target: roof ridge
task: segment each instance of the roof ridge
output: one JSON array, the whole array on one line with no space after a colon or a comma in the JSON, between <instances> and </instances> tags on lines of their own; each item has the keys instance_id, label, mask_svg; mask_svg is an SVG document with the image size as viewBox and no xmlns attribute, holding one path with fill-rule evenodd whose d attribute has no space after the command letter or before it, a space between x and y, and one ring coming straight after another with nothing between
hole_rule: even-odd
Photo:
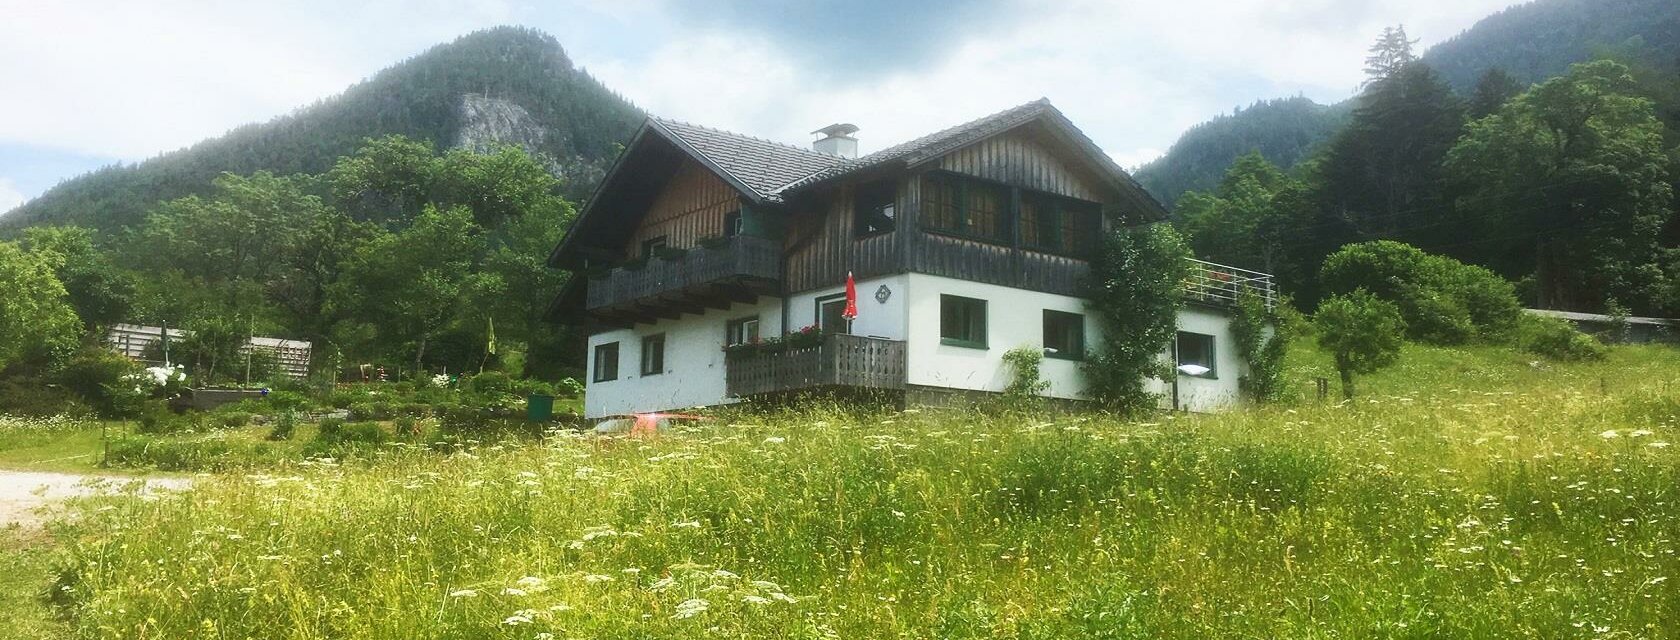
<instances>
[{"instance_id":1,"label":"roof ridge","mask_svg":"<svg viewBox=\"0 0 1680 640\"><path fill-rule=\"evenodd\" d=\"M810 155L824 158L845 159L839 156L818 152L814 150L780 141L760 137L670 118L655 116L649 116L653 119L665 124L674 124L703 130L778 146Z\"/></svg>"}]
</instances>

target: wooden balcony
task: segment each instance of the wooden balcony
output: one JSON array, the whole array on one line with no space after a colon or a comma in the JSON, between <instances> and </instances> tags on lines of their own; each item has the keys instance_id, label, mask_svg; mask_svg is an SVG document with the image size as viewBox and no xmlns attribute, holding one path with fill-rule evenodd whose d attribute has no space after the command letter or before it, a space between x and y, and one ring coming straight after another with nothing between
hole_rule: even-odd
<instances>
[{"instance_id":1,"label":"wooden balcony","mask_svg":"<svg viewBox=\"0 0 1680 640\"><path fill-rule=\"evenodd\" d=\"M1272 275L1204 261L1191 259L1191 271L1184 284L1186 302L1219 307L1233 307L1245 292L1250 292L1260 297L1269 309L1276 304L1277 292Z\"/></svg>"},{"instance_id":2,"label":"wooden balcony","mask_svg":"<svg viewBox=\"0 0 1680 640\"><path fill-rule=\"evenodd\" d=\"M726 392L736 397L772 393L827 388L851 388L901 390L906 386L906 347L905 342L859 336L834 334L825 337L820 345L769 351L730 352L726 356Z\"/></svg>"},{"instance_id":3,"label":"wooden balcony","mask_svg":"<svg viewBox=\"0 0 1680 640\"><path fill-rule=\"evenodd\" d=\"M774 240L742 235L714 247L695 247L678 256L649 258L643 265L613 268L610 272L592 277L588 280L585 306L592 318L613 324L630 324L680 318L683 313L702 313L707 307L726 308L733 302L750 303L759 296L775 294L778 290L780 274L780 245Z\"/></svg>"}]
</instances>

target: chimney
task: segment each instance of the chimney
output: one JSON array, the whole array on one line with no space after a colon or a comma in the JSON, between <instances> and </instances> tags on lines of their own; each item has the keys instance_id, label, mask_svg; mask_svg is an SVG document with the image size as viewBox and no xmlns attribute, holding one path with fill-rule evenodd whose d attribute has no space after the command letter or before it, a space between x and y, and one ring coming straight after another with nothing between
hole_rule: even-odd
<instances>
[{"instance_id":1,"label":"chimney","mask_svg":"<svg viewBox=\"0 0 1680 640\"><path fill-rule=\"evenodd\" d=\"M824 135L813 143L813 149L817 152L849 159L858 157L858 140L851 135L855 133L860 129L855 125L847 123L837 123L816 130L810 133Z\"/></svg>"}]
</instances>

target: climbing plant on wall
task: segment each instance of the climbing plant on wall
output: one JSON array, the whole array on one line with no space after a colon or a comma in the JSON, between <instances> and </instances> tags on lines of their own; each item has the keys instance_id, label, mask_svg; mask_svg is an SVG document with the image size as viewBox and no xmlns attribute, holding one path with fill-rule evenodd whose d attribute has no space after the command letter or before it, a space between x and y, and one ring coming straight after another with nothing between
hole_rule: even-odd
<instances>
[{"instance_id":1,"label":"climbing plant on wall","mask_svg":"<svg viewBox=\"0 0 1680 640\"><path fill-rule=\"evenodd\" d=\"M1094 263L1090 307L1102 330L1102 338L1086 361L1087 396L1104 408L1132 416L1157 409L1160 395L1148 390L1148 379L1166 380L1172 373L1171 364L1162 357L1175 335L1177 314L1183 303L1183 283L1188 275L1190 252L1184 240L1167 224L1122 228L1106 236L1100 257Z\"/></svg>"}]
</instances>

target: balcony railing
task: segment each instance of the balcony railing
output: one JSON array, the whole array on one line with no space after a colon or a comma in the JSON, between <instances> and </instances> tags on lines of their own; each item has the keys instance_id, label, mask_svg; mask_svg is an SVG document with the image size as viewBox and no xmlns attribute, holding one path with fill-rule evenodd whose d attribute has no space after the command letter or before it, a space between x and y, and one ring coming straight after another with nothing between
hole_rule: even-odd
<instances>
[{"instance_id":1,"label":"balcony railing","mask_svg":"<svg viewBox=\"0 0 1680 640\"><path fill-rule=\"evenodd\" d=\"M1244 292L1250 292L1260 297L1268 309L1275 305L1277 294L1272 275L1204 261L1191 259L1190 275L1185 279L1186 301L1217 306L1234 306Z\"/></svg>"},{"instance_id":2,"label":"balcony railing","mask_svg":"<svg viewBox=\"0 0 1680 640\"><path fill-rule=\"evenodd\" d=\"M591 277L587 285L586 308L597 316L636 319L675 315L717 304L727 305L731 300L749 301L755 296L774 292L779 282L780 245L777 241L742 234L716 247L696 247L672 257L654 256L638 267L618 267L604 274Z\"/></svg>"},{"instance_id":3,"label":"balcony railing","mask_svg":"<svg viewBox=\"0 0 1680 640\"><path fill-rule=\"evenodd\" d=\"M906 382L906 349L905 342L860 336L835 334L826 336L820 345L769 350L736 351L726 354L726 389L728 394L736 397L769 393L824 388L904 389Z\"/></svg>"}]
</instances>

